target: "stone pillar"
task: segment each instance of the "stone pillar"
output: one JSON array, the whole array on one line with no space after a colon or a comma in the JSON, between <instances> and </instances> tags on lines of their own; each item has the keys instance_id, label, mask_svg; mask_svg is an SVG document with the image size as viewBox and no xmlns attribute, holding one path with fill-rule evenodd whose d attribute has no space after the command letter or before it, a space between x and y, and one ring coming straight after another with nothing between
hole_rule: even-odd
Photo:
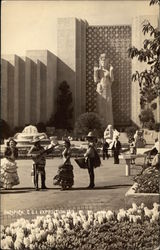
<instances>
[{"instance_id":1,"label":"stone pillar","mask_svg":"<svg viewBox=\"0 0 160 250\"><path fill-rule=\"evenodd\" d=\"M2 74L2 78L4 82L4 84L2 81L2 86L4 87L5 99L5 111L7 112L5 116L6 120L6 121L11 127L12 129L14 126L14 105L15 101L14 94L14 88L15 82L14 78L15 74L15 55L6 55L2 56L5 61L8 61L4 63L4 70L3 68L4 74L4 78L3 75L3 71ZM5 85L7 86L4 86Z\"/></svg>"},{"instance_id":2,"label":"stone pillar","mask_svg":"<svg viewBox=\"0 0 160 250\"><path fill-rule=\"evenodd\" d=\"M157 21L158 21L156 16L139 16L133 18L132 27L132 46L134 46L138 48L139 49L143 47L143 40L148 38L150 37L146 35L144 36L142 32L143 25L143 21L145 20L149 20L152 25L157 26ZM140 90L138 82L132 82L131 91L132 95L131 96L131 119L134 124L140 125L139 117L140 111L141 113L140 100ZM135 57L132 61L132 74L136 72L136 70L139 72L143 71L146 67L147 69L147 64L142 62L139 62Z\"/></svg>"},{"instance_id":3,"label":"stone pillar","mask_svg":"<svg viewBox=\"0 0 160 250\"><path fill-rule=\"evenodd\" d=\"M37 92L36 99L37 97L36 108L37 117L36 119L36 123L41 122L47 122L50 118L52 113L55 113L55 98L56 94L57 74L57 57L53 54L47 50L28 50L27 52L27 56L34 61L37 65L37 78L36 82L37 86Z\"/></svg>"},{"instance_id":4,"label":"stone pillar","mask_svg":"<svg viewBox=\"0 0 160 250\"><path fill-rule=\"evenodd\" d=\"M48 121L50 119L51 115L55 113L56 111L56 106L57 88L57 57L52 53L48 51L47 52L47 73L46 71L47 76L47 80L46 95L46 121Z\"/></svg>"},{"instance_id":5,"label":"stone pillar","mask_svg":"<svg viewBox=\"0 0 160 250\"><path fill-rule=\"evenodd\" d=\"M23 59L17 56L15 56L15 69L14 86L14 126L24 126L24 122L25 106L25 63Z\"/></svg>"},{"instance_id":6,"label":"stone pillar","mask_svg":"<svg viewBox=\"0 0 160 250\"><path fill-rule=\"evenodd\" d=\"M8 72L9 62L3 59L1 59L1 118L4 119L7 123L8 121Z\"/></svg>"}]
</instances>

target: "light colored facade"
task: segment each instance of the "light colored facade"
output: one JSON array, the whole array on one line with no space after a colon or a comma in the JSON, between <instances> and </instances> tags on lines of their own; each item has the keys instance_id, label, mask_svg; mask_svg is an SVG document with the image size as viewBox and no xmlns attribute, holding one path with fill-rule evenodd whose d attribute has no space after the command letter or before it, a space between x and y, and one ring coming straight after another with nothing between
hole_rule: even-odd
<instances>
[{"instance_id":1,"label":"light colored facade","mask_svg":"<svg viewBox=\"0 0 160 250\"><path fill-rule=\"evenodd\" d=\"M131 83L131 75L136 70L140 71L144 69L144 65L136 60L127 59L127 51L128 45L133 45L140 48L143 44L144 37L141 32L144 16L134 18L131 26L119 25L113 27L109 26L102 27L98 26L93 26L96 31L92 34L92 27L85 21L75 18L58 18L57 25L57 56L46 50L30 50L26 51L25 59L16 55L6 56L2 56L1 67L2 72L1 81L2 85L1 98L2 103L1 108L1 118L8 122L10 126L23 126L27 124L36 124L39 122L47 122L52 114L56 113L56 105L57 91L59 84L63 81L67 81L72 92L74 112L73 124L80 114L90 110L90 100L95 98L95 93L90 95L90 91L92 87L92 74L94 62L103 50L103 42L109 41L104 39L100 44L99 39L97 44L90 41L90 35L95 35L99 34L100 39L107 35L110 40L111 49L116 50L114 57L110 54L115 73L119 72L117 76L118 86L114 85L113 95L115 123L116 126L129 125L129 121L139 125L139 121L138 117L140 112L139 96L140 96L138 83ZM155 27L159 23L156 16L145 16ZM89 46L95 46L96 53L90 55ZM125 32L129 32L126 38L120 38ZM159 114L157 109L156 120ZM116 111L118 106L119 112ZM119 60L119 53L121 57Z\"/></svg>"}]
</instances>

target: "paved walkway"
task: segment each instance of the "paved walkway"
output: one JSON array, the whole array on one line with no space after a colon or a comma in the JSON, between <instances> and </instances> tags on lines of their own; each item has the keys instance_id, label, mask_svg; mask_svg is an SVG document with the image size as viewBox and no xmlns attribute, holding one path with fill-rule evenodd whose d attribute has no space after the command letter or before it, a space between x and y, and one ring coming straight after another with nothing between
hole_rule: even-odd
<instances>
[{"instance_id":1,"label":"paved walkway","mask_svg":"<svg viewBox=\"0 0 160 250\"><path fill-rule=\"evenodd\" d=\"M52 181L54 175L55 177L57 170L57 166L63 161L57 157L53 159L48 159L46 166L46 184L49 189L44 191L34 191L31 179L31 170L32 160L18 160L18 172L20 179L20 184L16 186L11 190L2 190L1 201L1 212L3 213L10 210L37 209L71 208L82 208L87 206L91 208L102 207L108 209L112 209L117 210L120 208L125 207L124 196L126 192L133 183L133 176L137 171L138 167L136 166L132 171L131 176L127 177L125 175L125 163L121 161L120 165L113 165L113 158L111 158L102 162L104 164L99 168L95 169L95 174L96 178L95 182L96 186L95 189L91 190L86 189L89 183L88 174L87 170L80 169L72 158L72 162L74 167L74 178L75 184L71 190L64 191L60 191L60 188L57 186L53 186Z\"/></svg>"}]
</instances>

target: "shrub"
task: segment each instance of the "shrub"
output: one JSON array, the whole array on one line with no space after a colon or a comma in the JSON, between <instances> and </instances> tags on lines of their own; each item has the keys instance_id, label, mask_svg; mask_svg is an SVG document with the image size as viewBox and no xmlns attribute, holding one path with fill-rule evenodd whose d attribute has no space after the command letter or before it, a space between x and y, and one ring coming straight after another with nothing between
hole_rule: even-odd
<instances>
[{"instance_id":1,"label":"shrub","mask_svg":"<svg viewBox=\"0 0 160 250\"><path fill-rule=\"evenodd\" d=\"M158 132L160 131L160 123L156 123L154 127L155 131Z\"/></svg>"},{"instance_id":2,"label":"shrub","mask_svg":"<svg viewBox=\"0 0 160 250\"><path fill-rule=\"evenodd\" d=\"M144 171L133 178L134 181L138 184L136 190L134 190L138 193L159 193L159 186L160 172L156 167L150 166L151 167L147 167Z\"/></svg>"},{"instance_id":3,"label":"shrub","mask_svg":"<svg viewBox=\"0 0 160 250\"><path fill-rule=\"evenodd\" d=\"M46 126L43 122L39 122L39 124L38 122L36 126L39 133L46 132Z\"/></svg>"},{"instance_id":4,"label":"shrub","mask_svg":"<svg viewBox=\"0 0 160 250\"><path fill-rule=\"evenodd\" d=\"M152 103L151 106L152 109L155 110L157 109L157 103Z\"/></svg>"},{"instance_id":5,"label":"shrub","mask_svg":"<svg viewBox=\"0 0 160 250\"><path fill-rule=\"evenodd\" d=\"M1 136L1 140L4 139L5 139L12 135L12 132L9 125L5 120L1 119L0 120L0 126Z\"/></svg>"},{"instance_id":6,"label":"shrub","mask_svg":"<svg viewBox=\"0 0 160 250\"><path fill-rule=\"evenodd\" d=\"M89 131L94 131L95 135L102 136L103 134L103 129L102 122L98 114L93 112L88 112L79 116L76 122L75 127L75 134L79 135L80 136L85 136L87 135Z\"/></svg>"},{"instance_id":7,"label":"shrub","mask_svg":"<svg viewBox=\"0 0 160 250\"><path fill-rule=\"evenodd\" d=\"M149 126L154 123L154 115L152 110L148 108L149 109L142 110L140 115L139 116L140 121L142 124L142 126L148 128L147 126Z\"/></svg>"},{"instance_id":8,"label":"shrub","mask_svg":"<svg viewBox=\"0 0 160 250\"><path fill-rule=\"evenodd\" d=\"M138 128L137 126L129 126L131 127L127 127L125 130L125 131L127 135L128 139L133 138L133 137L135 133Z\"/></svg>"}]
</instances>

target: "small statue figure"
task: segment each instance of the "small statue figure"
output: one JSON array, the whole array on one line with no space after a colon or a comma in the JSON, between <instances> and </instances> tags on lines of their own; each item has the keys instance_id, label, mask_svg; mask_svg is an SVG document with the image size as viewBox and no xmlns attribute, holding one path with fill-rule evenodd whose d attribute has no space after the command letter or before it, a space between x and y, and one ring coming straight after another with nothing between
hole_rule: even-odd
<instances>
[{"instance_id":1,"label":"small statue figure","mask_svg":"<svg viewBox=\"0 0 160 250\"><path fill-rule=\"evenodd\" d=\"M97 112L103 119L105 124L109 124L113 125L113 119L112 104L112 100L111 85L114 80L113 72L113 68L111 64L109 63L109 59L107 58L105 53L103 54L101 54L99 58L99 67L95 66L94 69L94 81L97 85L97 90L96 88L97 94Z\"/></svg>"}]
</instances>

